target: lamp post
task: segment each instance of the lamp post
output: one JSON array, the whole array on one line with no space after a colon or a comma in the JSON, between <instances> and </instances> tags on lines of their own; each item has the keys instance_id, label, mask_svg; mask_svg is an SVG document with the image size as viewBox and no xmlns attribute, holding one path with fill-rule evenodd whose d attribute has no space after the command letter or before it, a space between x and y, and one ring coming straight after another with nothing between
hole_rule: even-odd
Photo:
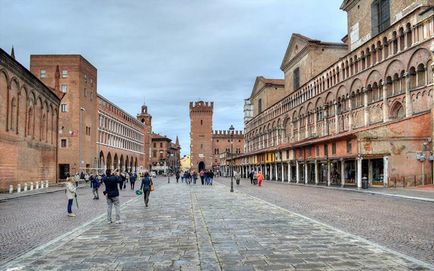
<instances>
[{"instance_id":1,"label":"lamp post","mask_svg":"<svg viewBox=\"0 0 434 271\"><path fill-rule=\"evenodd\" d=\"M80 122L79 139L79 172L82 168L84 163L82 155L83 151L83 143L82 145L83 136L82 132L83 128L83 115L85 111L86 111L84 107L80 107Z\"/></svg>"},{"instance_id":2,"label":"lamp post","mask_svg":"<svg viewBox=\"0 0 434 271\"><path fill-rule=\"evenodd\" d=\"M230 166L231 184L231 188L230 192L234 192L233 181L233 134L235 129L234 128L232 124L231 125L229 129L230 137L231 148L230 151Z\"/></svg>"}]
</instances>

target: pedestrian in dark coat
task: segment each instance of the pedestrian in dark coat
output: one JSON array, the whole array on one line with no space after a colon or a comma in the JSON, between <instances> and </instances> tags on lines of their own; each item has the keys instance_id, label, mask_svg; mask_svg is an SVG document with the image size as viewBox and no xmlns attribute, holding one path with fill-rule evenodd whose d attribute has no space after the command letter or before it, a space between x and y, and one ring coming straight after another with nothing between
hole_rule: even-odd
<instances>
[{"instance_id":1,"label":"pedestrian in dark coat","mask_svg":"<svg viewBox=\"0 0 434 271\"><path fill-rule=\"evenodd\" d=\"M144 176L142 179L140 190L142 190L143 191L145 206L148 207L149 201L149 196L151 191L151 187L153 184L152 178L150 177L148 172L145 172Z\"/></svg>"},{"instance_id":2,"label":"pedestrian in dark coat","mask_svg":"<svg viewBox=\"0 0 434 271\"><path fill-rule=\"evenodd\" d=\"M106 170L106 175L103 181L105 185L105 190L103 193L107 198L107 221L109 224L112 223L112 207L114 204L116 214L116 218L115 223L119 224L120 222L121 224L120 215L120 209L119 192L118 187L122 182L118 172L116 172L112 176L110 168Z\"/></svg>"}]
</instances>

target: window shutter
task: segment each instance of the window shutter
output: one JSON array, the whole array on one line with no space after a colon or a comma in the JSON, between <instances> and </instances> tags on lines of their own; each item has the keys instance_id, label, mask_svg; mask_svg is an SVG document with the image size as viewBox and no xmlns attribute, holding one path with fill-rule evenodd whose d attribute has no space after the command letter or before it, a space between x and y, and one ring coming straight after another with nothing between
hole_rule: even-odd
<instances>
[{"instance_id":1,"label":"window shutter","mask_svg":"<svg viewBox=\"0 0 434 271\"><path fill-rule=\"evenodd\" d=\"M390 5L389 0L381 0L380 5L380 13L379 22L380 20L379 27L379 31L381 32L385 30L390 24Z\"/></svg>"},{"instance_id":2,"label":"window shutter","mask_svg":"<svg viewBox=\"0 0 434 271\"><path fill-rule=\"evenodd\" d=\"M376 0L372 2L371 7L371 28L372 36L374 36L378 34L379 32L378 26L379 26L378 18L379 14L379 8L378 1Z\"/></svg>"}]
</instances>

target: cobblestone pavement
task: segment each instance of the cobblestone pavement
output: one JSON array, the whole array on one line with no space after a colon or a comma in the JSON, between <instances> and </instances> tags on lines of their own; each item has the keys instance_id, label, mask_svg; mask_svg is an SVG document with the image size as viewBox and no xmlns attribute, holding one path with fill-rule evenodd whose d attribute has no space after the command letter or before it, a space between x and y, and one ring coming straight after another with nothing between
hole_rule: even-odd
<instances>
[{"instance_id":1,"label":"cobblestone pavement","mask_svg":"<svg viewBox=\"0 0 434 271\"><path fill-rule=\"evenodd\" d=\"M93 196L90 187L86 186L77 190L78 192L79 210L74 203L73 210L78 216L74 218L67 217L66 212L66 206L67 202L64 190L56 192L35 195L0 201L0 265L6 261L19 255L37 246L47 242L83 224L104 213L106 209L106 201L102 194L104 186L100 187L100 200L92 200ZM129 189L121 191L121 204L135 197L134 193Z\"/></svg>"},{"instance_id":2,"label":"cobblestone pavement","mask_svg":"<svg viewBox=\"0 0 434 271\"><path fill-rule=\"evenodd\" d=\"M394 252L382 248L374 244L294 213L241 192L230 193L225 185L218 184L211 186L192 186L171 183L159 186L151 195L150 207L145 209L141 196L123 206L123 224L109 224L102 218L84 227L79 228L69 235L38 248L9 263L4 269L15 270L427 270L434 267Z\"/></svg>"},{"instance_id":3,"label":"cobblestone pavement","mask_svg":"<svg viewBox=\"0 0 434 271\"><path fill-rule=\"evenodd\" d=\"M240 186L235 186L235 190L244 192L272 203L286 209L309 217L395 250L427 262L434 264L434 203L375 195L345 191L318 188L310 186L291 185L266 181L262 187L252 186L249 180L242 179ZM223 178L216 181L229 186L231 180Z\"/></svg>"}]
</instances>

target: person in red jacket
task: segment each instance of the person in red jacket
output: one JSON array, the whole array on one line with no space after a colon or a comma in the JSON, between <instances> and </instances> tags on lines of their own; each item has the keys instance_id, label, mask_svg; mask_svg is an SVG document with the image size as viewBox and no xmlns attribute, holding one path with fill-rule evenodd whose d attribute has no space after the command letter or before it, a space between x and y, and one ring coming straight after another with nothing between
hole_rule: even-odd
<instances>
[{"instance_id":1,"label":"person in red jacket","mask_svg":"<svg viewBox=\"0 0 434 271\"><path fill-rule=\"evenodd\" d=\"M258 171L257 175L258 185L259 186L263 185L262 184L263 178L264 178L262 174L262 171Z\"/></svg>"}]
</instances>

